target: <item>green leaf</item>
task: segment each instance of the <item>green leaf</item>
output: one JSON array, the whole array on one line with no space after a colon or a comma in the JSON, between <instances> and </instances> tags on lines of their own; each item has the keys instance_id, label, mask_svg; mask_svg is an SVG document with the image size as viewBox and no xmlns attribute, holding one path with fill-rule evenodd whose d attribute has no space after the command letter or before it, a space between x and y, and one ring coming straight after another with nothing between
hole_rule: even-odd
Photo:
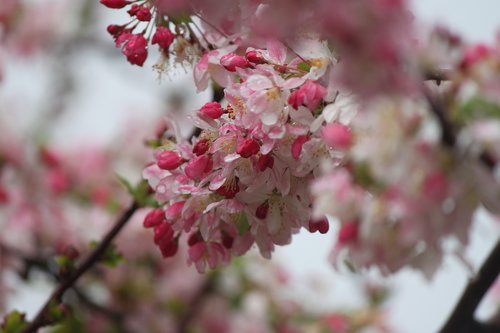
<instances>
[{"instance_id":1,"label":"green leaf","mask_svg":"<svg viewBox=\"0 0 500 333\"><path fill-rule=\"evenodd\" d=\"M0 333L21 333L28 325L28 324L25 318L25 314L21 313L16 310L14 310L8 314L4 317L2 325L0 327Z\"/></svg>"},{"instance_id":2,"label":"green leaf","mask_svg":"<svg viewBox=\"0 0 500 333\"><path fill-rule=\"evenodd\" d=\"M129 193L134 199L141 207L148 207L157 208L160 206L154 198L152 192L150 192L148 183L144 180L140 181L135 187L131 185L131 183L123 177L117 174L116 175L119 182L126 188Z\"/></svg>"},{"instance_id":3,"label":"green leaf","mask_svg":"<svg viewBox=\"0 0 500 333\"><path fill-rule=\"evenodd\" d=\"M476 96L470 99L459 107L456 111L455 117L456 117L458 121L464 122L484 118L500 118L500 106L494 102L481 97Z\"/></svg>"},{"instance_id":4,"label":"green leaf","mask_svg":"<svg viewBox=\"0 0 500 333\"><path fill-rule=\"evenodd\" d=\"M118 174L115 174L118 180L127 190L132 196L134 196L135 190L134 188L128 180Z\"/></svg>"}]
</instances>

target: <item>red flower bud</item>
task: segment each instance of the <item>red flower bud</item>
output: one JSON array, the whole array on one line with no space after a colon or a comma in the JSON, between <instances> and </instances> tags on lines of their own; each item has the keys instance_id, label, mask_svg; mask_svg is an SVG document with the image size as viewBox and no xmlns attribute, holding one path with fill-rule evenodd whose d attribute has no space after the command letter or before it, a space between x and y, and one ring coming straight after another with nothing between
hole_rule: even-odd
<instances>
[{"instance_id":1,"label":"red flower bud","mask_svg":"<svg viewBox=\"0 0 500 333\"><path fill-rule=\"evenodd\" d=\"M161 209L155 209L151 211L145 216L143 223L144 228L150 228L155 227L165 222L166 222L165 216L165 212Z\"/></svg>"},{"instance_id":2,"label":"red flower bud","mask_svg":"<svg viewBox=\"0 0 500 333\"><path fill-rule=\"evenodd\" d=\"M324 234L328 232L329 228L329 223L326 217L324 219L318 220L312 221L314 220L309 221L309 231L312 233L319 231L322 234Z\"/></svg>"},{"instance_id":3,"label":"red flower bud","mask_svg":"<svg viewBox=\"0 0 500 333\"><path fill-rule=\"evenodd\" d=\"M245 57L248 62L255 64L263 64L268 62L263 58L263 57L260 52L253 50L251 50L246 53Z\"/></svg>"},{"instance_id":4,"label":"red flower bud","mask_svg":"<svg viewBox=\"0 0 500 333\"><path fill-rule=\"evenodd\" d=\"M227 70L231 72L235 72L237 67L241 68L245 68L249 67L249 64L247 60L243 56L237 55L233 53L229 53L221 57L220 62L221 65Z\"/></svg>"},{"instance_id":5,"label":"red flower bud","mask_svg":"<svg viewBox=\"0 0 500 333\"><path fill-rule=\"evenodd\" d=\"M257 207L255 214L257 218L261 219L265 219L267 216L269 208L269 205L267 201Z\"/></svg>"},{"instance_id":6,"label":"red flower bud","mask_svg":"<svg viewBox=\"0 0 500 333\"><path fill-rule=\"evenodd\" d=\"M196 142L196 143L193 147L193 148L192 152L196 155L199 156L205 154L208 150L210 146L210 144L208 140L204 139L201 139Z\"/></svg>"},{"instance_id":7,"label":"red flower bud","mask_svg":"<svg viewBox=\"0 0 500 333\"><path fill-rule=\"evenodd\" d=\"M258 170L262 172L263 171L267 168L268 168L272 169L274 164L274 160L273 156L269 155L261 155L259 158L257 162L257 166Z\"/></svg>"},{"instance_id":8,"label":"red flower bud","mask_svg":"<svg viewBox=\"0 0 500 333\"><path fill-rule=\"evenodd\" d=\"M141 6L135 15L139 21L148 22L151 20L152 16L151 12L150 12L149 8Z\"/></svg>"},{"instance_id":9,"label":"red flower bud","mask_svg":"<svg viewBox=\"0 0 500 333\"><path fill-rule=\"evenodd\" d=\"M260 149L260 147L258 143L255 139L247 138L246 138L239 144L236 150L236 154L237 152L241 157L246 158L250 157L258 153Z\"/></svg>"},{"instance_id":10,"label":"red flower bud","mask_svg":"<svg viewBox=\"0 0 500 333\"><path fill-rule=\"evenodd\" d=\"M107 30L110 35L115 36L119 35L123 30L124 28L124 26L120 25L110 24L112 25L108 25Z\"/></svg>"},{"instance_id":11,"label":"red flower bud","mask_svg":"<svg viewBox=\"0 0 500 333\"><path fill-rule=\"evenodd\" d=\"M152 38L152 44L158 44L158 46L162 49L167 50L174 40L175 36L168 28L164 27L157 27L156 31Z\"/></svg>"},{"instance_id":12,"label":"red flower bud","mask_svg":"<svg viewBox=\"0 0 500 333\"><path fill-rule=\"evenodd\" d=\"M162 223L154 227L154 240L155 244L159 245L161 243L166 243L172 240L174 235L174 231L169 223Z\"/></svg>"},{"instance_id":13,"label":"red flower bud","mask_svg":"<svg viewBox=\"0 0 500 333\"><path fill-rule=\"evenodd\" d=\"M148 54L147 49L147 41L142 34L132 34L126 39L128 39L122 49L122 52L126 57L129 62L134 65L143 66Z\"/></svg>"},{"instance_id":14,"label":"red flower bud","mask_svg":"<svg viewBox=\"0 0 500 333\"><path fill-rule=\"evenodd\" d=\"M224 115L224 111L221 105L217 102L209 102L204 105L199 109L198 113L203 116L213 119L219 118L223 113Z\"/></svg>"},{"instance_id":15,"label":"red flower bud","mask_svg":"<svg viewBox=\"0 0 500 333\"><path fill-rule=\"evenodd\" d=\"M100 0L100 3L109 8L115 9L119 9L124 7L128 5L131 2L124 0Z\"/></svg>"},{"instance_id":16,"label":"red flower bud","mask_svg":"<svg viewBox=\"0 0 500 333\"><path fill-rule=\"evenodd\" d=\"M164 244L160 245L160 249L163 257L166 258L172 257L177 253L178 249L178 239L173 239L173 240Z\"/></svg>"},{"instance_id":17,"label":"red flower bud","mask_svg":"<svg viewBox=\"0 0 500 333\"><path fill-rule=\"evenodd\" d=\"M162 152L157 158L157 161L158 167L164 170L173 170L179 167L184 161L180 155L173 151L170 150Z\"/></svg>"}]
</instances>

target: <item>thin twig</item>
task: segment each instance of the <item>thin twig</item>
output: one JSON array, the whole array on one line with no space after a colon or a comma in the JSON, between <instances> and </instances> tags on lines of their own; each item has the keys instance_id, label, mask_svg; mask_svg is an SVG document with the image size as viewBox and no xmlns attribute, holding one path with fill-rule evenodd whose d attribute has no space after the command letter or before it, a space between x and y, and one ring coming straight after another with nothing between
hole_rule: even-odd
<instances>
[{"instance_id":1,"label":"thin twig","mask_svg":"<svg viewBox=\"0 0 500 333\"><path fill-rule=\"evenodd\" d=\"M108 232L100 243L81 264L75 269L74 273L60 283L51 295L45 304L35 317L34 319L22 333L33 333L43 326L51 322L47 317L47 315L51 306L54 302L59 302L66 291L71 288L80 277L96 264L114 239L133 215L139 207L135 200L116 222L112 229Z\"/></svg>"}]
</instances>

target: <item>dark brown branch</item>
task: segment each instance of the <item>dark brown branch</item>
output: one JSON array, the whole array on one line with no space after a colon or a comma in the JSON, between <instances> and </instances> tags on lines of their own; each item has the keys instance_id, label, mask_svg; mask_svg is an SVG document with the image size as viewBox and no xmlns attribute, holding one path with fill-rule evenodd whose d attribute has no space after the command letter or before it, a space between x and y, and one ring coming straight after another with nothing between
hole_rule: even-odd
<instances>
[{"instance_id":1,"label":"dark brown branch","mask_svg":"<svg viewBox=\"0 0 500 333\"><path fill-rule=\"evenodd\" d=\"M116 222L112 229L108 232L100 243L80 265L75 270L69 277L61 282L51 295L45 304L35 317L34 319L22 333L33 333L43 326L50 324L50 318L47 318L48 313L51 306L54 302L59 303L65 292L72 287L78 279L92 267L96 264L114 239L133 215L139 206L135 201L129 207Z\"/></svg>"},{"instance_id":2,"label":"dark brown branch","mask_svg":"<svg viewBox=\"0 0 500 333\"><path fill-rule=\"evenodd\" d=\"M473 332L477 333L500 332L500 328L485 324L476 322L474 315L476 309L486 293L499 275L500 273L500 241L499 241L474 278L469 283L451 315L439 333L469 333Z\"/></svg>"}]
</instances>

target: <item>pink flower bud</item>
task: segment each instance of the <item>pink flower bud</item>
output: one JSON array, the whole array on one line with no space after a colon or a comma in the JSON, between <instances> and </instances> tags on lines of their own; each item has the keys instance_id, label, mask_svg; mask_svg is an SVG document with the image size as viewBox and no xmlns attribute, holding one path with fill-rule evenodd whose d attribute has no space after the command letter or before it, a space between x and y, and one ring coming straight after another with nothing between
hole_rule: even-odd
<instances>
[{"instance_id":1,"label":"pink flower bud","mask_svg":"<svg viewBox=\"0 0 500 333\"><path fill-rule=\"evenodd\" d=\"M123 30L124 28L124 26L120 25L110 24L112 25L108 25L107 30L110 35L115 36L119 35Z\"/></svg>"},{"instance_id":2,"label":"pink flower bud","mask_svg":"<svg viewBox=\"0 0 500 333\"><path fill-rule=\"evenodd\" d=\"M168 28L164 27L157 27L156 31L152 38L152 44L158 44L158 46L162 49L167 50L174 40L175 36Z\"/></svg>"},{"instance_id":3,"label":"pink flower bud","mask_svg":"<svg viewBox=\"0 0 500 333\"><path fill-rule=\"evenodd\" d=\"M320 220L313 220L309 221L309 231L312 233L319 231L321 234L325 234L328 232L329 228L329 223L326 217Z\"/></svg>"},{"instance_id":4,"label":"pink flower bud","mask_svg":"<svg viewBox=\"0 0 500 333\"><path fill-rule=\"evenodd\" d=\"M300 136L296 138L292 144L291 149L292 157L296 160L298 160L302 151L302 146L310 139L309 136L305 135L304 136Z\"/></svg>"},{"instance_id":5,"label":"pink flower bud","mask_svg":"<svg viewBox=\"0 0 500 333\"><path fill-rule=\"evenodd\" d=\"M109 8L115 9L119 9L124 7L128 5L131 2L124 0L100 0L100 3Z\"/></svg>"},{"instance_id":6,"label":"pink flower bud","mask_svg":"<svg viewBox=\"0 0 500 333\"><path fill-rule=\"evenodd\" d=\"M268 168L272 169L274 164L274 157L269 154L267 155L261 155L258 160L257 162L257 166L258 170L262 172L263 171L267 168Z\"/></svg>"},{"instance_id":7,"label":"pink flower bud","mask_svg":"<svg viewBox=\"0 0 500 333\"><path fill-rule=\"evenodd\" d=\"M237 67L241 68L245 68L249 67L249 64L247 60L243 56L237 55L233 53L229 53L221 57L220 62L221 65L227 70L231 72L235 72Z\"/></svg>"},{"instance_id":8,"label":"pink flower bud","mask_svg":"<svg viewBox=\"0 0 500 333\"><path fill-rule=\"evenodd\" d=\"M169 223L162 223L154 227L154 241L157 246L161 243L165 244L169 242L173 239L174 233L173 229Z\"/></svg>"},{"instance_id":9,"label":"pink flower bud","mask_svg":"<svg viewBox=\"0 0 500 333\"><path fill-rule=\"evenodd\" d=\"M173 257L178 251L178 239L176 238L171 241L160 245L160 249L163 257L166 258Z\"/></svg>"},{"instance_id":10,"label":"pink flower bud","mask_svg":"<svg viewBox=\"0 0 500 333\"><path fill-rule=\"evenodd\" d=\"M143 223L144 228L152 228L157 226L165 222L166 222L165 216L165 212L161 209L155 209L151 211L145 216Z\"/></svg>"},{"instance_id":11,"label":"pink flower bud","mask_svg":"<svg viewBox=\"0 0 500 333\"><path fill-rule=\"evenodd\" d=\"M258 143L255 139L247 138L246 138L239 144L236 150L236 154L237 152L241 157L246 158L250 157L258 153L260 149L260 147Z\"/></svg>"},{"instance_id":12,"label":"pink flower bud","mask_svg":"<svg viewBox=\"0 0 500 333\"><path fill-rule=\"evenodd\" d=\"M342 124L338 123L332 123L328 124L322 128L321 133L324 141L328 146L336 149L345 150L351 146L352 142L352 136L350 128Z\"/></svg>"},{"instance_id":13,"label":"pink flower bud","mask_svg":"<svg viewBox=\"0 0 500 333\"><path fill-rule=\"evenodd\" d=\"M357 222L358 221L348 221L350 222L343 223L343 224L340 229L338 235L338 240L339 244L343 245L356 241L358 238L359 230L359 226Z\"/></svg>"},{"instance_id":14,"label":"pink flower bud","mask_svg":"<svg viewBox=\"0 0 500 333\"><path fill-rule=\"evenodd\" d=\"M140 9L142 7L136 4L133 4L129 10L126 12L131 16L135 16L138 12Z\"/></svg>"},{"instance_id":15,"label":"pink flower bud","mask_svg":"<svg viewBox=\"0 0 500 333\"><path fill-rule=\"evenodd\" d=\"M147 41L142 34L131 34L123 47L122 52L126 57L129 62L134 65L143 66L148 54L147 49Z\"/></svg>"},{"instance_id":16,"label":"pink flower bud","mask_svg":"<svg viewBox=\"0 0 500 333\"><path fill-rule=\"evenodd\" d=\"M208 140L204 139L201 139L196 142L196 143L193 147L193 148L192 152L196 155L199 156L205 154L208 150L210 146L210 144Z\"/></svg>"},{"instance_id":17,"label":"pink flower bud","mask_svg":"<svg viewBox=\"0 0 500 333\"><path fill-rule=\"evenodd\" d=\"M304 105L308 107L313 112L319 105L321 101L326 95L326 89L319 84L311 80L307 80L301 87L293 92L289 97L288 102L294 109L298 109L299 106Z\"/></svg>"},{"instance_id":18,"label":"pink flower bud","mask_svg":"<svg viewBox=\"0 0 500 333\"><path fill-rule=\"evenodd\" d=\"M170 150L162 152L158 157L157 155L157 163L159 168L165 170L173 170L178 168L184 161L181 156L177 153L171 150Z\"/></svg>"},{"instance_id":19,"label":"pink flower bud","mask_svg":"<svg viewBox=\"0 0 500 333\"><path fill-rule=\"evenodd\" d=\"M269 208L269 205L267 201L257 207L255 214L257 218L261 219L265 219L267 216Z\"/></svg>"},{"instance_id":20,"label":"pink flower bud","mask_svg":"<svg viewBox=\"0 0 500 333\"><path fill-rule=\"evenodd\" d=\"M245 57L248 62L255 64L262 64L267 63L267 62L261 54L261 53L255 50L251 50L246 53Z\"/></svg>"},{"instance_id":21,"label":"pink flower bud","mask_svg":"<svg viewBox=\"0 0 500 333\"><path fill-rule=\"evenodd\" d=\"M210 158L205 155L201 155L189 161L184 170L187 177L194 180L200 180L204 174L210 171L211 170L207 170L210 166L212 162L211 162Z\"/></svg>"},{"instance_id":22,"label":"pink flower bud","mask_svg":"<svg viewBox=\"0 0 500 333\"><path fill-rule=\"evenodd\" d=\"M216 102L208 102L199 109L198 113L202 116L204 116L213 119L218 119L223 113L224 115L224 111L220 103Z\"/></svg>"},{"instance_id":23,"label":"pink flower bud","mask_svg":"<svg viewBox=\"0 0 500 333\"><path fill-rule=\"evenodd\" d=\"M151 12L150 12L149 8L142 6L141 6L135 15L139 21L148 22L151 20L152 16Z\"/></svg>"}]
</instances>

